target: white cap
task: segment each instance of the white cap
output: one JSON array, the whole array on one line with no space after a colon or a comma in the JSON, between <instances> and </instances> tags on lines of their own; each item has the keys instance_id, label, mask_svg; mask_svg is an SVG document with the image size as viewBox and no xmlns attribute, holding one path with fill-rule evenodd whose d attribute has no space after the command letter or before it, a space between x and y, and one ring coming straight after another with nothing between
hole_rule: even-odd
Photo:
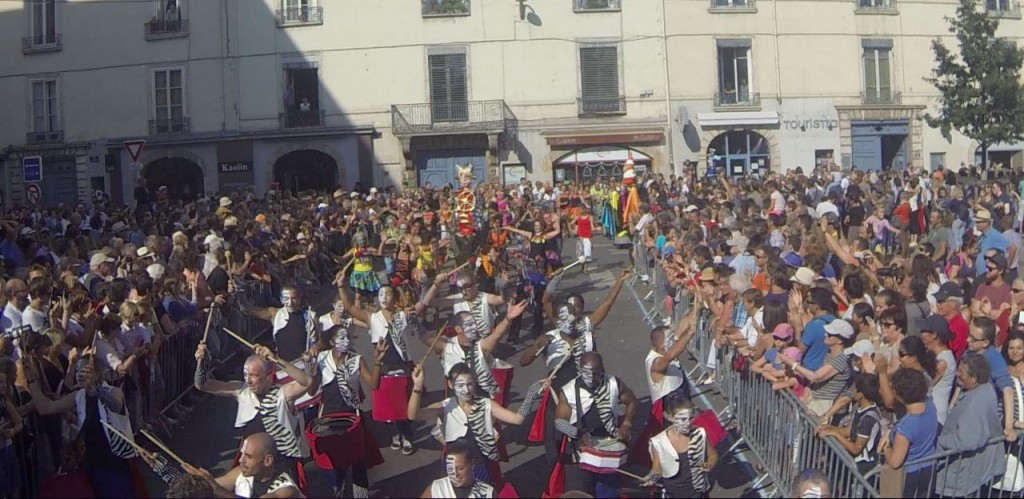
<instances>
[{"instance_id":1,"label":"white cap","mask_svg":"<svg viewBox=\"0 0 1024 499\"><path fill-rule=\"evenodd\" d=\"M211 249L223 247L223 240L214 234L210 234L205 237L203 244L210 247Z\"/></svg>"},{"instance_id":2,"label":"white cap","mask_svg":"<svg viewBox=\"0 0 1024 499\"><path fill-rule=\"evenodd\" d=\"M300 232L296 235L296 240L298 241L302 241L307 239L306 233Z\"/></svg>"},{"instance_id":3,"label":"white cap","mask_svg":"<svg viewBox=\"0 0 1024 499\"><path fill-rule=\"evenodd\" d=\"M224 228L225 227L236 227L238 224L238 220L236 217L232 216L227 216L229 217L226 217L223 223Z\"/></svg>"},{"instance_id":4,"label":"white cap","mask_svg":"<svg viewBox=\"0 0 1024 499\"><path fill-rule=\"evenodd\" d=\"M97 267L104 263L114 263L117 261L115 259L101 252L97 252L91 256L90 261L90 267Z\"/></svg>"},{"instance_id":5,"label":"white cap","mask_svg":"<svg viewBox=\"0 0 1024 499\"><path fill-rule=\"evenodd\" d=\"M687 213L696 211L700 211L699 210L695 205L687 205L683 210L683 212Z\"/></svg>"},{"instance_id":6,"label":"white cap","mask_svg":"<svg viewBox=\"0 0 1024 499\"><path fill-rule=\"evenodd\" d=\"M374 194L378 192L377 188L375 187L371 187L369 191L370 194Z\"/></svg>"},{"instance_id":7,"label":"white cap","mask_svg":"<svg viewBox=\"0 0 1024 499\"><path fill-rule=\"evenodd\" d=\"M136 252L137 257L141 259L150 258L155 256L153 252L148 248L148 247L144 246L137 249Z\"/></svg>"},{"instance_id":8,"label":"white cap","mask_svg":"<svg viewBox=\"0 0 1024 499\"><path fill-rule=\"evenodd\" d=\"M841 319L837 319L824 326L824 328L827 334L838 336L846 340L853 338L855 333L852 325L848 321Z\"/></svg>"},{"instance_id":9,"label":"white cap","mask_svg":"<svg viewBox=\"0 0 1024 499\"><path fill-rule=\"evenodd\" d=\"M853 346L844 350L845 355L850 356L855 356L862 359L875 353L873 344L872 344L871 340L861 340L856 342Z\"/></svg>"},{"instance_id":10,"label":"white cap","mask_svg":"<svg viewBox=\"0 0 1024 499\"><path fill-rule=\"evenodd\" d=\"M359 193L357 192L351 192L350 194L350 198L355 198L359 197Z\"/></svg>"},{"instance_id":11,"label":"white cap","mask_svg":"<svg viewBox=\"0 0 1024 499\"><path fill-rule=\"evenodd\" d=\"M818 276L813 270L807 267L800 267L789 281L808 286L812 285Z\"/></svg>"},{"instance_id":12,"label":"white cap","mask_svg":"<svg viewBox=\"0 0 1024 499\"><path fill-rule=\"evenodd\" d=\"M150 265L146 269L147 274L153 279L157 280L161 279L165 273L165 269L162 264L155 263Z\"/></svg>"}]
</instances>

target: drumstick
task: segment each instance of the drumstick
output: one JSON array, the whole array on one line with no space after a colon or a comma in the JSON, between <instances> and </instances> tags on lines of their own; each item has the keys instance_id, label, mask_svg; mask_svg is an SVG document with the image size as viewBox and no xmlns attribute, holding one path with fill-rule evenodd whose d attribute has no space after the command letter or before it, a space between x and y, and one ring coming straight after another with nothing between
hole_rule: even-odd
<instances>
[{"instance_id":1,"label":"drumstick","mask_svg":"<svg viewBox=\"0 0 1024 499\"><path fill-rule=\"evenodd\" d=\"M203 336L202 343L206 343L209 331L212 323L213 313L214 308L212 305L209 311Z\"/></svg>"},{"instance_id":2,"label":"drumstick","mask_svg":"<svg viewBox=\"0 0 1024 499\"><path fill-rule=\"evenodd\" d=\"M354 264L356 258L353 256L343 268L338 272L336 280L342 279L342 287L344 284L343 280L345 272Z\"/></svg>"},{"instance_id":3,"label":"drumstick","mask_svg":"<svg viewBox=\"0 0 1024 499\"><path fill-rule=\"evenodd\" d=\"M635 474L626 471L619 468L615 468L617 472L624 475L635 479L642 482L645 481L645 478ZM664 486L659 483L653 485L660 488Z\"/></svg>"},{"instance_id":4,"label":"drumstick","mask_svg":"<svg viewBox=\"0 0 1024 499\"><path fill-rule=\"evenodd\" d=\"M566 271L585 262L585 256L580 256L577 260L567 266L560 269L551 276L553 277L565 273Z\"/></svg>"},{"instance_id":5,"label":"drumstick","mask_svg":"<svg viewBox=\"0 0 1024 499\"><path fill-rule=\"evenodd\" d=\"M255 349L255 345L251 343L229 329L227 328L223 328L224 331L250 349L253 350ZM278 358L275 362L283 367L284 367L284 362Z\"/></svg>"},{"instance_id":6,"label":"drumstick","mask_svg":"<svg viewBox=\"0 0 1024 499\"><path fill-rule=\"evenodd\" d=\"M442 331L447 327L450 321L450 317L438 330L427 351L418 365L423 366L425 362L434 348L437 342L442 335Z\"/></svg>"},{"instance_id":7,"label":"drumstick","mask_svg":"<svg viewBox=\"0 0 1024 499\"><path fill-rule=\"evenodd\" d=\"M144 429L140 429L140 433L156 445L167 454L176 461L183 466L187 464L182 458L172 451L163 443L156 437Z\"/></svg>"},{"instance_id":8,"label":"drumstick","mask_svg":"<svg viewBox=\"0 0 1024 499\"><path fill-rule=\"evenodd\" d=\"M568 359L572 357L572 355L570 351L558 364L552 372L551 372L544 382L549 384ZM558 396L553 387L548 386L550 391L557 401Z\"/></svg>"},{"instance_id":9,"label":"drumstick","mask_svg":"<svg viewBox=\"0 0 1024 499\"><path fill-rule=\"evenodd\" d=\"M118 430L105 421L101 420L104 426L111 432L124 441L132 446L137 452L148 455L151 453L137 444Z\"/></svg>"}]
</instances>

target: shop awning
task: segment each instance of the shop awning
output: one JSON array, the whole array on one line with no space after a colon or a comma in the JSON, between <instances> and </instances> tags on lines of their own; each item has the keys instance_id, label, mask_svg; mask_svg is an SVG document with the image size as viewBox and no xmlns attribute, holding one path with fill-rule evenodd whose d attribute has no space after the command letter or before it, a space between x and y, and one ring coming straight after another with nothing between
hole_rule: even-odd
<instances>
[{"instance_id":1,"label":"shop awning","mask_svg":"<svg viewBox=\"0 0 1024 499\"><path fill-rule=\"evenodd\" d=\"M749 112L724 112L698 113L698 121L701 128L728 127L757 126L770 126L779 124L779 115L777 111L751 111Z\"/></svg>"},{"instance_id":2,"label":"shop awning","mask_svg":"<svg viewBox=\"0 0 1024 499\"><path fill-rule=\"evenodd\" d=\"M559 159L555 164L566 165L571 165L577 162L581 163L592 162L624 162L629 158L630 150L625 148L617 147L611 148L593 148L583 149L566 155ZM633 149L632 156L635 162L650 161L650 157Z\"/></svg>"},{"instance_id":3,"label":"shop awning","mask_svg":"<svg viewBox=\"0 0 1024 499\"><path fill-rule=\"evenodd\" d=\"M999 152L1011 152L1024 151L1024 143L1006 144L1008 143L998 143L990 146L987 151L988 153Z\"/></svg>"}]
</instances>

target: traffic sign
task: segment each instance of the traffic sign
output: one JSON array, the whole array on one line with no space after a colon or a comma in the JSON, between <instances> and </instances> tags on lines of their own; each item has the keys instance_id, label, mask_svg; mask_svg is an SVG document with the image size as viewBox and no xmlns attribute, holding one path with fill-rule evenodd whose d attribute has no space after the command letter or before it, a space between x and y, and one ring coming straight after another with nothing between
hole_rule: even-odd
<instances>
[{"instance_id":1,"label":"traffic sign","mask_svg":"<svg viewBox=\"0 0 1024 499\"><path fill-rule=\"evenodd\" d=\"M41 189L37 183L29 183L26 187L26 196L29 203L33 205L38 205L41 197Z\"/></svg>"},{"instance_id":2,"label":"traffic sign","mask_svg":"<svg viewBox=\"0 0 1024 499\"><path fill-rule=\"evenodd\" d=\"M42 179L42 158L39 156L27 156L22 158L23 170L23 181L27 183L32 182L40 182Z\"/></svg>"},{"instance_id":3,"label":"traffic sign","mask_svg":"<svg viewBox=\"0 0 1024 499\"><path fill-rule=\"evenodd\" d=\"M133 163L137 163L143 149L146 143L146 140L132 140L130 141L124 141L124 146L128 153Z\"/></svg>"}]
</instances>

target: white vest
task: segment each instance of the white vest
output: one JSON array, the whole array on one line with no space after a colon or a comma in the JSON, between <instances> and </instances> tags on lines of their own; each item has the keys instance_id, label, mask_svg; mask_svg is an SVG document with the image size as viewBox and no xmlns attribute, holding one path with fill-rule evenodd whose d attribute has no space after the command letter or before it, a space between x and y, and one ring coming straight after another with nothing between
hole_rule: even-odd
<instances>
[{"instance_id":1,"label":"white vest","mask_svg":"<svg viewBox=\"0 0 1024 499\"><path fill-rule=\"evenodd\" d=\"M466 436L468 429L468 416L461 407L456 397L450 397L442 402L442 413L439 417L435 427L435 436L443 436L444 443L449 443ZM496 438L497 436L494 430L493 419L490 403L484 405L485 409L485 427L488 433Z\"/></svg>"},{"instance_id":2,"label":"white vest","mask_svg":"<svg viewBox=\"0 0 1024 499\"><path fill-rule=\"evenodd\" d=\"M335 326L340 325L346 328L351 327L352 319L344 319L338 323L333 322L332 313L329 312L320 316L318 320L322 331L326 331Z\"/></svg>"},{"instance_id":3,"label":"white vest","mask_svg":"<svg viewBox=\"0 0 1024 499\"><path fill-rule=\"evenodd\" d=\"M654 382L652 372L652 367L654 362L663 355L651 350L645 360L646 370L645 371L650 393L652 404L676 390L683 384L685 375L678 360L672 360L669 364L660 382Z\"/></svg>"},{"instance_id":4,"label":"white vest","mask_svg":"<svg viewBox=\"0 0 1024 499\"><path fill-rule=\"evenodd\" d=\"M679 452L676 451L668 437L668 429L651 438L649 447L661 465L661 475L666 478L671 478L679 474ZM706 433L704 429L699 427L694 427L690 439L690 447L684 456L689 462L694 485L697 489L706 486L706 479L703 470L698 467L704 465L703 456L707 449L697 449L699 456L695 459L691 457L690 451L694 450L694 446L701 447L706 447L707 443Z\"/></svg>"},{"instance_id":5,"label":"white vest","mask_svg":"<svg viewBox=\"0 0 1024 499\"><path fill-rule=\"evenodd\" d=\"M320 353L318 357L319 366L322 379L321 385L317 392L318 394L322 392L324 386L329 384L335 380L337 365L332 351L328 350ZM354 397L359 398L360 390L360 376L361 356L354 353L349 353L350 356L355 358L355 372L350 372L348 378L348 382L350 390Z\"/></svg>"},{"instance_id":6,"label":"white vest","mask_svg":"<svg viewBox=\"0 0 1024 499\"><path fill-rule=\"evenodd\" d=\"M612 413L615 419L615 426L619 427L619 420L621 416L621 411L619 399L619 390L617 379L610 375L607 380ZM571 416L569 422L572 424L576 424L580 415L577 410L576 393L576 384L580 378L575 378L564 386L562 390L571 408ZM594 402L594 397L587 390L580 388L579 405L585 415L588 411L589 412Z\"/></svg>"},{"instance_id":7,"label":"white vest","mask_svg":"<svg viewBox=\"0 0 1024 499\"><path fill-rule=\"evenodd\" d=\"M441 360L443 373L446 377L453 366L459 363L465 362L466 356L462 346L458 342L457 336L449 339L445 344L441 356ZM476 347L480 355L487 363L489 369L491 366L491 359L483 353L482 348L478 341Z\"/></svg>"},{"instance_id":8,"label":"white vest","mask_svg":"<svg viewBox=\"0 0 1024 499\"><path fill-rule=\"evenodd\" d=\"M489 335L494 326L495 319L493 310L488 301L490 296L488 293L478 292L481 302L482 315L487 329L483 336ZM472 308L473 302L463 298L463 299L453 304L453 311L456 315L461 312L468 312L472 313Z\"/></svg>"},{"instance_id":9,"label":"white vest","mask_svg":"<svg viewBox=\"0 0 1024 499\"><path fill-rule=\"evenodd\" d=\"M134 438L127 407L125 404L124 415L108 412L101 399L97 401L100 421L108 424L125 436L134 444ZM133 458L137 455L133 446L125 441L119 436L111 432L109 428L101 423L102 428L114 455L123 459ZM75 395L77 424L79 428L83 426L87 416L86 390L78 390Z\"/></svg>"},{"instance_id":10,"label":"white vest","mask_svg":"<svg viewBox=\"0 0 1024 499\"><path fill-rule=\"evenodd\" d=\"M456 494L449 478L445 477L432 482L430 490L431 492L431 498L456 498ZM493 497L494 495L492 486L477 481L476 486L482 486L485 493L485 497Z\"/></svg>"},{"instance_id":11,"label":"white vest","mask_svg":"<svg viewBox=\"0 0 1024 499\"><path fill-rule=\"evenodd\" d=\"M303 316L305 323L307 336L305 349L307 350L311 347L318 341L315 314L309 310L303 310ZM276 337L280 330L287 326L289 313L284 307L278 309L273 318L272 324L273 328L273 336L276 343ZM288 361L292 361L296 359L282 359Z\"/></svg>"},{"instance_id":12,"label":"white vest","mask_svg":"<svg viewBox=\"0 0 1024 499\"><path fill-rule=\"evenodd\" d=\"M562 336L558 330L553 330L545 334L552 339L545 348L546 363L548 370L555 369L565 357L571 354L571 347L567 341L562 338ZM576 341L584 341L584 352L589 352L594 350L593 334L588 330Z\"/></svg>"},{"instance_id":13,"label":"white vest","mask_svg":"<svg viewBox=\"0 0 1024 499\"><path fill-rule=\"evenodd\" d=\"M386 339L394 345L394 340L390 337L389 330L389 325L382 312L379 311L374 313L370 317L369 331L370 333L371 341L375 344L379 343L382 339ZM405 312L395 312L392 316L392 323L398 330L398 335L404 335L408 326L408 319ZM400 349L395 345L396 349L403 361L409 360L409 355L407 349Z\"/></svg>"},{"instance_id":14,"label":"white vest","mask_svg":"<svg viewBox=\"0 0 1024 499\"><path fill-rule=\"evenodd\" d=\"M236 479L234 487L234 492L237 497L246 498L252 498L254 493L253 487L254 481L254 477L246 477L240 472ZM273 480L266 493L272 493L287 487L291 487L298 491L299 487L295 484L287 473L281 473ZM303 497L300 492L300 497Z\"/></svg>"}]
</instances>

